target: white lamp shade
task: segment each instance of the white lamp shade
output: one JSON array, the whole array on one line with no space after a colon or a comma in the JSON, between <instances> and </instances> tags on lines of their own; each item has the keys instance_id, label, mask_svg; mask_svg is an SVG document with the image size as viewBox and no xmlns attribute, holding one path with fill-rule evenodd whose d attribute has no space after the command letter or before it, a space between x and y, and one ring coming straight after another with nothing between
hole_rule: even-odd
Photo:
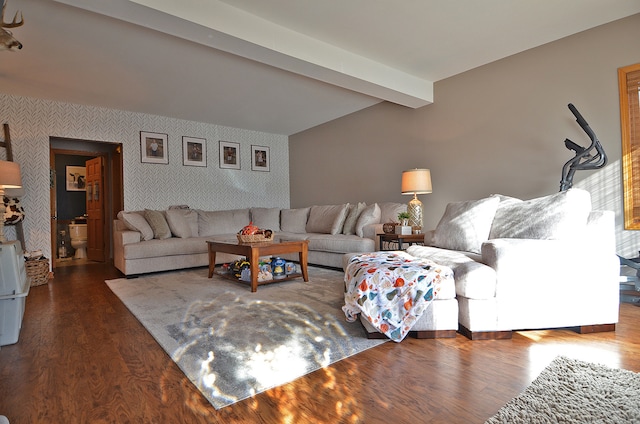
<instances>
[{"instance_id":1,"label":"white lamp shade","mask_svg":"<svg viewBox=\"0 0 640 424\"><path fill-rule=\"evenodd\" d=\"M22 187L20 167L17 163L8 161L4 161L0 160L0 188L6 189L7 188L16 189Z\"/></svg>"},{"instance_id":2,"label":"white lamp shade","mask_svg":"<svg viewBox=\"0 0 640 424\"><path fill-rule=\"evenodd\" d=\"M24 188L8 188L3 190L6 197L13 198L19 198L24 196L25 192Z\"/></svg>"},{"instance_id":3,"label":"white lamp shade","mask_svg":"<svg viewBox=\"0 0 640 424\"><path fill-rule=\"evenodd\" d=\"M427 194L432 192L432 187L430 171L429 169L417 169L410 169L412 170L403 171L402 176L402 181L401 190L403 195Z\"/></svg>"}]
</instances>

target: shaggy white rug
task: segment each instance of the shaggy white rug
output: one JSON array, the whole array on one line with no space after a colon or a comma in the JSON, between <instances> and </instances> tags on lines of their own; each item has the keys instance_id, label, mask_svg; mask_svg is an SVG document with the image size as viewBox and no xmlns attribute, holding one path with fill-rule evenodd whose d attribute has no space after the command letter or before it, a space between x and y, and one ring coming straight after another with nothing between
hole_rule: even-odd
<instances>
[{"instance_id":1,"label":"shaggy white rug","mask_svg":"<svg viewBox=\"0 0 640 424\"><path fill-rule=\"evenodd\" d=\"M511 424L528 423L640 423L640 375L627 370L611 368L601 365L558 356L542 372L523 393L510 401L484 424L507 423Z\"/></svg>"},{"instance_id":2,"label":"shaggy white rug","mask_svg":"<svg viewBox=\"0 0 640 424\"><path fill-rule=\"evenodd\" d=\"M298 279L259 286L257 292L251 293L249 284L225 280L218 276L208 279L206 268L152 274L133 279L118 279L105 282L145 327L216 409L232 404L266 390L289 382L304 375L362 351L381 344L385 340L368 340L360 323L347 323L341 308L344 303L344 285L342 272L309 266L309 283Z\"/></svg>"}]
</instances>

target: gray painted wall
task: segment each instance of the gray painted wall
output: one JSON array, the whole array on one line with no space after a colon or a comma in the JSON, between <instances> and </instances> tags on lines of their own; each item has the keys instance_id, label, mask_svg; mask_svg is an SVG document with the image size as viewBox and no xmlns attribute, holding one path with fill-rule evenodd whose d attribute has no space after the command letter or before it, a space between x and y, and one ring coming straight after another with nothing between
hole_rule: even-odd
<instances>
[{"instance_id":1,"label":"gray painted wall","mask_svg":"<svg viewBox=\"0 0 640 424\"><path fill-rule=\"evenodd\" d=\"M291 207L326 203L391 201L408 202L409 198L400 194L401 171L416 167L431 168L434 193L420 196L425 208L425 227L434 229L448 202L481 198L496 192L526 199L558 192L562 165L574 155L563 146L566 137L585 147L590 142L567 107L568 102L575 105L601 140L611 163L601 170L576 172L573 185L591 191L594 208L616 210L618 252L627 256L637 256L640 243L636 232L623 230L622 178L620 169L621 141L617 69L640 61L640 15L636 15L512 56L435 83L435 103L416 110L382 102L367 109L292 136L289 140L291 199Z\"/></svg>"}]
</instances>

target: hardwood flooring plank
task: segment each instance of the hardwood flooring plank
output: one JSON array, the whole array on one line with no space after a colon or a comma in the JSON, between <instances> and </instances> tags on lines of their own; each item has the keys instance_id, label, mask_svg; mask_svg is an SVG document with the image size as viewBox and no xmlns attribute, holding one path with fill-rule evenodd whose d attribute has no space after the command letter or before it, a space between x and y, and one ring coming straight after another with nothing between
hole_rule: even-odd
<instances>
[{"instance_id":1,"label":"hardwood flooring plank","mask_svg":"<svg viewBox=\"0 0 640 424\"><path fill-rule=\"evenodd\" d=\"M109 264L87 264L56 269L55 277L49 284L32 288L26 300L26 311L18 343L0 348L0 414L6 415L12 424L35 423L324 423L482 423L513 397L526 388L555 356L563 355L640 372L640 306L621 304L620 321L613 332L579 334L569 329L513 332L511 340L472 340L458 334L453 338L429 339L406 338L402 343L388 342L249 399L216 411L186 377L153 338L104 283L105 279L120 278L119 272Z\"/></svg>"}]
</instances>

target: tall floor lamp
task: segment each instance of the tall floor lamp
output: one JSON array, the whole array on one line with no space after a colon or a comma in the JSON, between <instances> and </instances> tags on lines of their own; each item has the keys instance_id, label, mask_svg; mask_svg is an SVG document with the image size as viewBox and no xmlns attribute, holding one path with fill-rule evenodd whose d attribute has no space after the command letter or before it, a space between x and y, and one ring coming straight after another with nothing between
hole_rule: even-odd
<instances>
[{"instance_id":1,"label":"tall floor lamp","mask_svg":"<svg viewBox=\"0 0 640 424\"><path fill-rule=\"evenodd\" d=\"M20 167L17 163L13 162L0 160L0 243L3 243L7 241L4 235L4 218L5 210L4 201L5 189L14 189L22 187Z\"/></svg>"},{"instance_id":2,"label":"tall floor lamp","mask_svg":"<svg viewBox=\"0 0 640 424\"><path fill-rule=\"evenodd\" d=\"M420 169L416 168L402 172L402 182L401 189L403 195L411 195L415 196L408 203L407 211L409 214L409 223L414 230L422 231L423 223L423 207L422 203L417 197L418 194L427 194L432 192L432 187L430 171L429 169Z\"/></svg>"}]
</instances>

